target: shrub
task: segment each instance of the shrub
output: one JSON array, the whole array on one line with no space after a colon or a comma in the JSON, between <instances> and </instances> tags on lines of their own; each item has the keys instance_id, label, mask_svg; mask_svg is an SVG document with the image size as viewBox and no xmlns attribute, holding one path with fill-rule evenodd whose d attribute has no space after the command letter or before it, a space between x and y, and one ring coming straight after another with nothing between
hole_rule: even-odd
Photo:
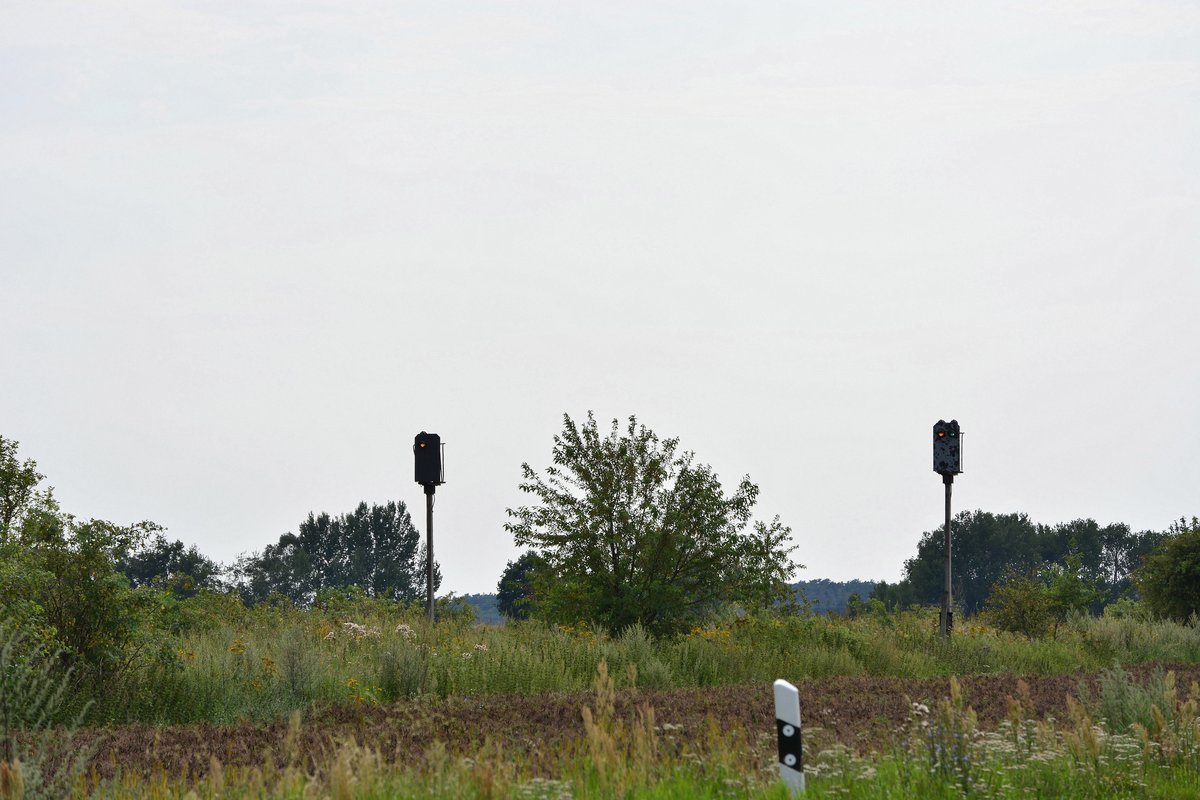
<instances>
[{"instance_id":1,"label":"shrub","mask_svg":"<svg viewBox=\"0 0 1200 800\"><path fill-rule=\"evenodd\" d=\"M1031 638L1040 638L1047 633L1053 620L1052 610L1054 601L1048 589L1035 574L1012 575L994 586L988 600L987 616L998 629L1023 634Z\"/></svg>"},{"instance_id":2,"label":"shrub","mask_svg":"<svg viewBox=\"0 0 1200 800\"><path fill-rule=\"evenodd\" d=\"M1193 517L1190 524L1183 519L1173 525L1167 537L1145 560L1135 579L1138 588L1148 606L1155 615L1183 622L1200 612L1200 518Z\"/></svg>"}]
</instances>

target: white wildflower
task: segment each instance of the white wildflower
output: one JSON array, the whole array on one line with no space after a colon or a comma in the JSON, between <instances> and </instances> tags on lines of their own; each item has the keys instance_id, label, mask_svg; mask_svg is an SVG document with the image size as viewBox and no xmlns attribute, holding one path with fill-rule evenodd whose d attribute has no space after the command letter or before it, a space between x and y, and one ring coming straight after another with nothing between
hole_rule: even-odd
<instances>
[{"instance_id":1,"label":"white wildflower","mask_svg":"<svg viewBox=\"0 0 1200 800\"><path fill-rule=\"evenodd\" d=\"M378 637L380 633L378 629L353 622L344 622L342 625L346 632L356 639L360 639L370 637Z\"/></svg>"}]
</instances>

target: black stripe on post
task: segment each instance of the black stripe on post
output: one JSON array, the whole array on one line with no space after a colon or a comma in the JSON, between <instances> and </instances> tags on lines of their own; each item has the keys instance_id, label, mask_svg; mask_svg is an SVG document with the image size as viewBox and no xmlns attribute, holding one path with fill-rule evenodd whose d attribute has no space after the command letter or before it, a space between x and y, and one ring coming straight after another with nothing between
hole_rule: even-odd
<instances>
[{"instance_id":1,"label":"black stripe on post","mask_svg":"<svg viewBox=\"0 0 1200 800\"><path fill-rule=\"evenodd\" d=\"M801 731L800 727L776 718L778 749L778 762L798 771L802 771L802 752Z\"/></svg>"}]
</instances>

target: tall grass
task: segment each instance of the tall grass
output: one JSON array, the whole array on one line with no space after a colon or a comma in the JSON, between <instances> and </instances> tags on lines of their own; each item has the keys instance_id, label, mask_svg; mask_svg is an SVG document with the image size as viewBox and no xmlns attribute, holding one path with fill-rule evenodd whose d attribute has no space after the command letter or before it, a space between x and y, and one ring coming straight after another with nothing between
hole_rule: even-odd
<instances>
[{"instance_id":1,"label":"tall grass","mask_svg":"<svg viewBox=\"0 0 1200 800\"><path fill-rule=\"evenodd\" d=\"M73 745L73 733L81 718L69 716L67 698L69 673L64 675L53 667L57 654L47 653L36 647L26 647L20 632L10 632L0 625L0 800L56 800L66 795L75 783L89 754Z\"/></svg>"},{"instance_id":2,"label":"tall grass","mask_svg":"<svg viewBox=\"0 0 1200 800\"><path fill-rule=\"evenodd\" d=\"M936 613L910 612L852 620L830 617L731 617L681 636L657 640L636 626L613 638L587 625L553 627L532 623L484 627L460 616L431 625L422 616L378 603L324 610L281 608L230 609L180 638L174 657L153 664L104 696L96 715L103 721L142 721L154 723L225 722L240 718L274 718L313 704L381 703L421 696L443 697L485 693L533 693L587 689L602 659L620 680L633 665L644 688L693 687L860 674L913 677L993 673L1050 674L1154 661L1200 662L1200 628L1176 623L1080 617L1059 628L1056 638L1033 641L971 620L946 641L936 636Z\"/></svg>"}]
</instances>

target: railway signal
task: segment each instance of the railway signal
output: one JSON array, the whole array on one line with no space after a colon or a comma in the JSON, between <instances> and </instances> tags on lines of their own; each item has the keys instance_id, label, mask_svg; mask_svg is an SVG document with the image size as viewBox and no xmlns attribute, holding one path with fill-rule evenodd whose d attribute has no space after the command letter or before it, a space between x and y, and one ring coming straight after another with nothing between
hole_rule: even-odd
<instances>
[{"instance_id":1,"label":"railway signal","mask_svg":"<svg viewBox=\"0 0 1200 800\"><path fill-rule=\"evenodd\" d=\"M951 531L951 499L954 476L962 472L962 446L963 434L957 420L946 421L938 420L933 427L933 469L942 476L945 489L944 555L945 567L945 583L942 603L939 619L939 636L946 638L951 635L953 625Z\"/></svg>"},{"instance_id":2,"label":"railway signal","mask_svg":"<svg viewBox=\"0 0 1200 800\"><path fill-rule=\"evenodd\" d=\"M438 485L444 484L444 446L438 434L422 431L414 439L414 469L415 481L423 486L426 499L427 543L427 613L431 623L435 618L434 593L433 519L434 494Z\"/></svg>"}]
</instances>

